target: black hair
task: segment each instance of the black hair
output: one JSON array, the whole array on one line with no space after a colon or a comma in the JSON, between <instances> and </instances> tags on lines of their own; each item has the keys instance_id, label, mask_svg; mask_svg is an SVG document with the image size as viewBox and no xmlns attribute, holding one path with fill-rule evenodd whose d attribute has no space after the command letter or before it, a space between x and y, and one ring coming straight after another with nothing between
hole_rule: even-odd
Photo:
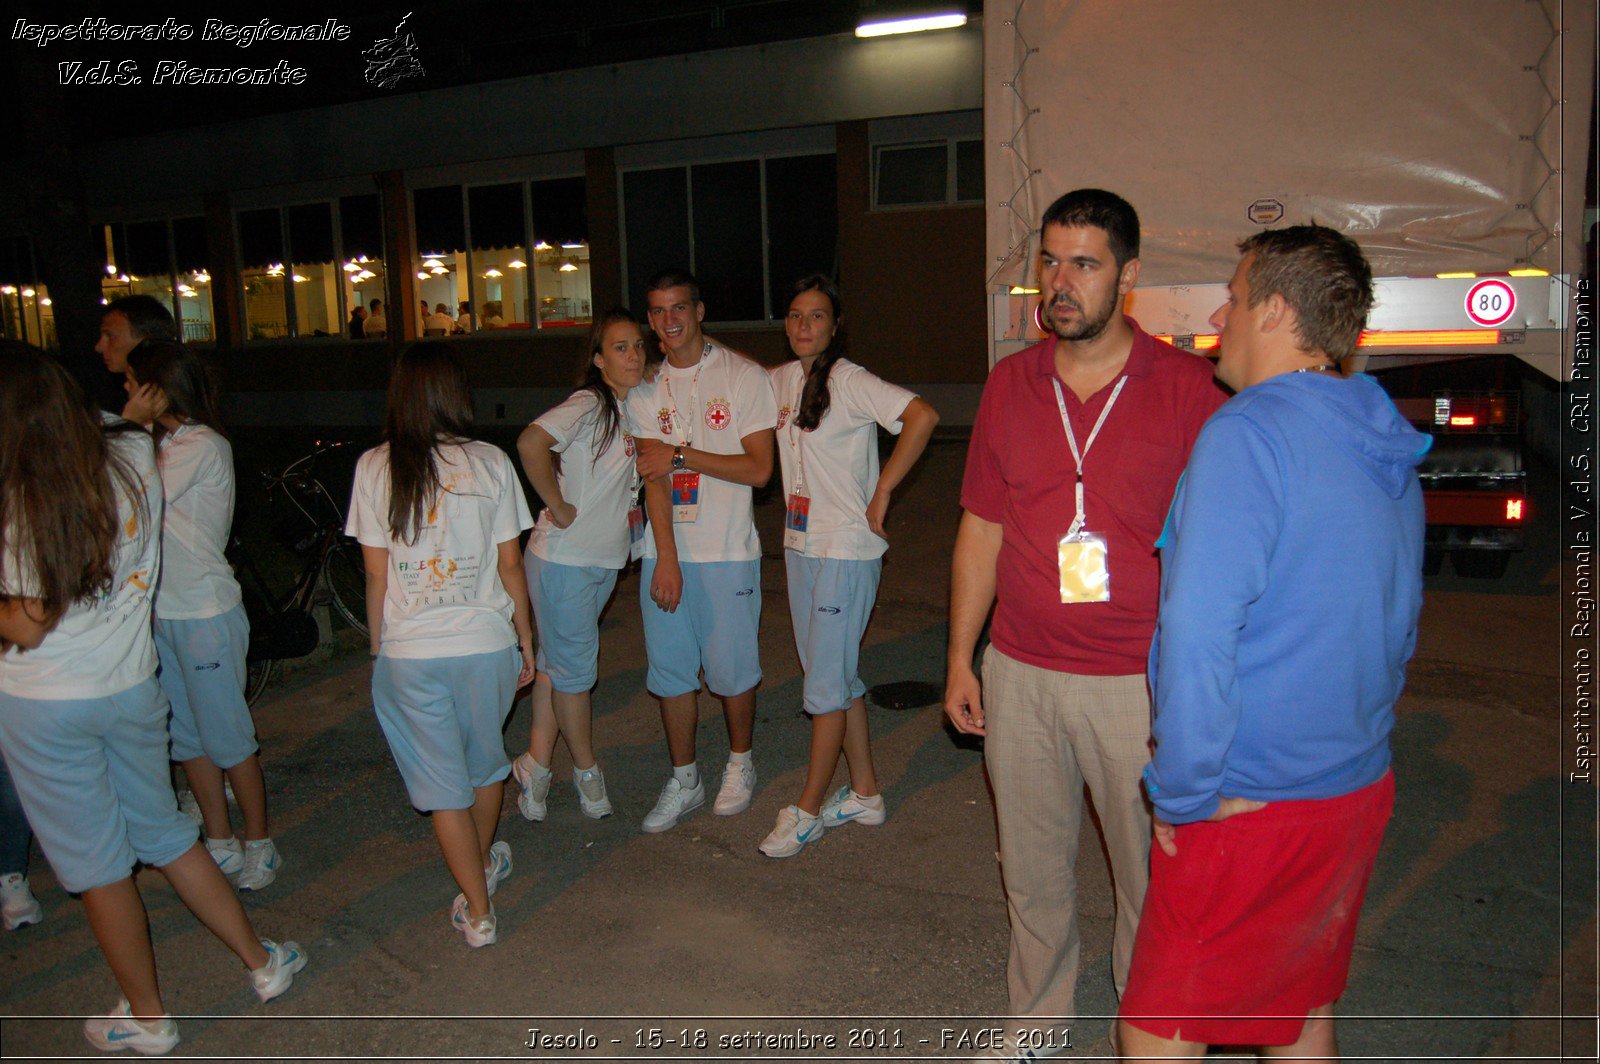
<instances>
[{"instance_id":1,"label":"black hair","mask_svg":"<svg viewBox=\"0 0 1600 1064\"><path fill-rule=\"evenodd\" d=\"M141 339L155 339L173 341L178 339L176 323L170 311L158 300L148 295L130 295L117 298L103 308L102 318L114 312L122 314L127 320L132 334Z\"/></svg>"},{"instance_id":2,"label":"black hair","mask_svg":"<svg viewBox=\"0 0 1600 1064\"><path fill-rule=\"evenodd\" d=\"M685 287L689 288L691 303L702 303L700 287L694 275L685 269L673 267L661 271L652 277L646 286L646 292L662 291L676 287Z\"/></svg>"},{"instance_id":3,"label":"black hair","mask_svg":"<svg viewBox=\"0 0 1600 1064\"><path fill-rule=\"evenodd\" d=\"M795 417L795 425L802 430L815 430L830 407L831 398L828 386L828 378L832 365L845 354L841 336L836 332L828 347L818 354L807 377ZM799 280L792 287L789 299L790 304L803 293L813 291L821 292L829 300L836 325L842 318L842 306L837 286L823 274L813 274Z\"/></svg>"},{"instance_id":4,"label":"black hair","mask_svg":"<svg viewBox=\"0 0 1600 1064\"><path fill-rule=\"evenodd\" d=\"M632 324L640 330L641 336L646 331L635 315L625 307L615 306L595 318L586 347L584 367L579 375L579 388L593 393L597 401L598 415L605 429L596 439L592 463L609 448L620 428L621 417L616 396L605 380L600 368L595 362L595 356L601 353L605 331L612 325L620 323Z\"/></svg>"},{"instance_id":5,"label":"black hair","mask_svg":"<svg viewBox=\"0 0 1600 1064\"><path fill-rule=\"evenodd\" d=\"M1140 250L1140 224L1136 211L1126 200L1115 194L1101 189L1085 188L1066 193L1049 206L1042 217L1041 232L1053 224L1071 227L1093 226L1105 232L1119 271L1128 261L1138 258Z\"/></svg>"}]
</instances>

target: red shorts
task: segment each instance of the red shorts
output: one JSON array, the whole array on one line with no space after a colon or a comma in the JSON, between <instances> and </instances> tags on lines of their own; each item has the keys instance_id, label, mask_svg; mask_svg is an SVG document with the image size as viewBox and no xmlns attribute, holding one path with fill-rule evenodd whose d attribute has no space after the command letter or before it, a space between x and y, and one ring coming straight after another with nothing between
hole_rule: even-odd
<instances>
[{"instance_id":1,"label":"red shorts","mask_svg":"<svg viewBox=\"0 0 1600 1064\"><path fill-rule=\"evenodd\" d=\"M1358 918L1382 836L1393 809L1394 781L1392 773L1357 792L1331 799L1276 802L1257 812L1177 827L1176 858L1152 847L1151 876L1120 1014L1129 1024L1158 1037L1222 1045L1289 1045L1298 1040L1309 1010L1338 1000L1345 988Z\"/></svg>"}]
</instances>

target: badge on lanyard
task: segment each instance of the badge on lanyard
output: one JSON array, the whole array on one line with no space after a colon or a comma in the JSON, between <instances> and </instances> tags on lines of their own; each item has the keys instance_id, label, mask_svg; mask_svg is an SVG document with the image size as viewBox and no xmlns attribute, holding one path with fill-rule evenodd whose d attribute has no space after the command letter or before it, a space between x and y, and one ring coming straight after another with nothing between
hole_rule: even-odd
<instances>
[{"instance_id":1,"label":"badge on lanyard","mask_svg":"<svg viewBox=\"0 0 1600 1064\"><path fill-rule=\"evenodd\" d=\"M1077 464L1074 492L1075 511L1068 531L1058 539L1059 590L1062 604L1071 604L1110 601L1107 537L1086 530L1085 497L1083 483L1084 460L1127 380L1124 375L1114 388L1080 453L1068 415L1060 382L1052 379L1067 442Z\"/></svg>"},{"instance_id":2,"label":"badge on lanyard","mask_svg":"<svg viewBox=\"0 0 1600 1064\"><path fill-rule=\"evenodd\" d=\"M672 499L674 523L695 523L698 515L700 490L700 473L692 471L683 470L672 473Z\"/></svg>"},{"instance_id":3,"label":"badge on lanyard","mask_svg":"<svg viewBox=\"0 0 1600 1064\"><path fill-rule=\"evenodd\" d=\"M785 520L784 548L804 552L805 542L809 513L810 498L798 491L788 496Z\"/></svg>"}]
</instances>

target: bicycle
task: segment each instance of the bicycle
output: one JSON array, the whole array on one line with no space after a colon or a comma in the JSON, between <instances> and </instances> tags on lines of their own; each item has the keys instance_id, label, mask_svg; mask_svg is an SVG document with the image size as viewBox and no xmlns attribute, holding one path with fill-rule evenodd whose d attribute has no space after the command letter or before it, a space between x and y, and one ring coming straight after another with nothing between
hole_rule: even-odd
<instances>
[{"instance_id":1,"label":"bicycle","mask_svg":"<svg viewBox=\"0 0 1600 1064\"><path fill-rule=\"evenodd\" d=\"M267 687L276 661L304 657L316 649L321 635L312 609L329 604L346 623L364 635L368 632L365 614L365 573L359 546L344 535L345 510L317 473L318 460L350 444L342 440L318 440L311 452L289 463L280 473L262 472L261 481L270 505L286 499L288 506L274 528L275 538L304 559L292 589L284 596L274 594L249 549L234 535L230 541L230 555L240 582L251 632L247 661L246 703L253 705Z\"/></svg>"}]
</instances>

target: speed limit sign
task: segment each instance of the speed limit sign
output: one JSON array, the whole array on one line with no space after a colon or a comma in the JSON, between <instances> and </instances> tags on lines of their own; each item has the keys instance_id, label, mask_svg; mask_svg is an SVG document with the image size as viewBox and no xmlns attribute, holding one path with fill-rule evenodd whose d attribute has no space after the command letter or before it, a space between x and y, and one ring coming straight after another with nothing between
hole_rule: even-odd
<instances>
[{"instance_id":1,"label":"speed limit sign","mask_svg":"<svg viewBox=\"0 0 1600 1064\"><path fill-rule=\"evenodd\" d=\"M1516 292L1509 283L1500 279L1484 279L1473 285L1468 292L1465 303L1465 309L1470 321L1485 328L1498 326L1510 319L1516 308Z\"/></svg>"}]
</instances>

